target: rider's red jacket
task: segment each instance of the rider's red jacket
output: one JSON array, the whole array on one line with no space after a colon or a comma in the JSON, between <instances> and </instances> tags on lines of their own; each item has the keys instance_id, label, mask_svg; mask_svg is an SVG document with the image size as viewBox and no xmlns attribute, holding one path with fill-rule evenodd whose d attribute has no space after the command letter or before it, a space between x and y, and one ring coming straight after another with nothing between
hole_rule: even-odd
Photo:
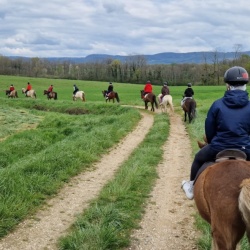
<instances>
[{"instance_id":1,"label":"rider's red jacket","mask_svg":"<svg viewBox=\"0 0 250 250\"><path fill-rule=\"evenodd\" d=\"M147 83L144 88L144 92L151 93L152 93L152 85L149 83Z\"/></svg>"},{"instance_id":2,"label":"rider's red jacket","mask_svg":"<svg viewBox=\"0 0 250 250\"><path fill-rule=\"evenodd\" d=\"M51 86L48 88L48 92L52 92L53 90L53 86Z\"/></svg>"}]
</instances>

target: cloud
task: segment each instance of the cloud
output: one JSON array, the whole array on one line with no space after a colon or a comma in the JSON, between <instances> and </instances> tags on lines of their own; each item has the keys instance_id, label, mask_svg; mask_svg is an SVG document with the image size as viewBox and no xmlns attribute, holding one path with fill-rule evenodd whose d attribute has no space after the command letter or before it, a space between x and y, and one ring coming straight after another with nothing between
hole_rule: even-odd
<instances>
[{"instance_id":1,"label":"cloud","mask_svg":"<svg viewBox=\"0 0 250 250\"><path fill-rule=\"evenodd\" d=\"M230 0L224 3L213 0L204 1L196 0L145 0L141 1L123 0L75 0L71 1L59 0L48 1L14 0L10 1L2 0L0 15L1 24L0 29L0 54L8 56L12 55L19 56L44 57L84 57L90 54L128 55L133 54L154 54L164 52L182 52L205 51L234 51L234 44L241 44L244 51L250 50L250 37L246 35L250 19L249 15L250 5L246 5L245 0L234 1Z\"/></svg>"}]
</instances>

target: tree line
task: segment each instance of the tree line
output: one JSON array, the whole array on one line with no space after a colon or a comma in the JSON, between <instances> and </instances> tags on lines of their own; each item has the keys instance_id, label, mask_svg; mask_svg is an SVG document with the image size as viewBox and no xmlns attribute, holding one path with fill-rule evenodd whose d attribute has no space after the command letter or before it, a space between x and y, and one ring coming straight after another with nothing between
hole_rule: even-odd
<instances>
[{"instance_id":1,"label":"tree line","mask_svg":"<svg viewBox=\"0 0 250 250\"><path fill-rule=\"evenodd\" d=\"M140 55L136 56L129 56L123 63L119 60L107 59L90 63L73 63L70 61L66 61L60 62L36 57L34 58L15 58L15 59L3 56L0 56L0 75L7 75L45 78L83 80L96 81L115 82L139 84L143 84L149 80L155 85L162 85L166 80L171 86L185 85L189 82L195 85L218 85L223 84L223 77L225 72L228 68L236 65L244 67L250 74L250 57L245 54L236 54L235 58L231 60L227 60L222 58L218 58L218 54L215 50L213 54L212 63L207 63L208 59L204 53L203 63L201 64L190 63L178 64L148 64L144 56Z\"/></svg>"}]
</instances>

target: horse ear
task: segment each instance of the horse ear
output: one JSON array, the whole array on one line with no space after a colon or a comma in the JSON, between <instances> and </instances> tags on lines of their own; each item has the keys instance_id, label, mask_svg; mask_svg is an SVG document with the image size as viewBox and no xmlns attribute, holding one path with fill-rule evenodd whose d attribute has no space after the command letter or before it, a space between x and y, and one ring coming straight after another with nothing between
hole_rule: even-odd
<instances>
[{"instance_id":1,"label":"horse ear","mask_svg":"<svg viewBox=\"0 0 250 250\"><path fill-rule=\"evenodd\" d=\"M207 142L207 140L206 135L203 135L203 139L206 144Z\"/></svg>"},{"instance_id":2,"label":"horse ear","mask_svg":"<svg viewBox=\"0 0 250 250\"><path fill-rule=\"evenodd\" d=\"M198 141L197 142L197 143L200 149L204 147L205 145L205 143Z\"/></svg>"}]
</instances>

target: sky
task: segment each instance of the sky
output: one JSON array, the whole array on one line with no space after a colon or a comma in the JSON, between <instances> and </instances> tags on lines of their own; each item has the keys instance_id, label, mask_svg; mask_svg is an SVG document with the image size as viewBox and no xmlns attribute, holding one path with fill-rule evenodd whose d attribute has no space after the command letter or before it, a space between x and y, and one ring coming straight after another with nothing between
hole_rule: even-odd
<instances>
[{"instance_id":1,"label":"sky","mask_svg":"<svg viewBox=\"0 0 250 250\"><path fill-rule=\"evenodd\" d=\"M151 55L166 52L174 52L178 53L215 51L220 52L250 51L250 5L247 0L229 0L225 1L211 0L66 0L0 0L0 55L5 56L46 57L85 57L91 54L126 55Z\"/></svg>"}]
</instances>

